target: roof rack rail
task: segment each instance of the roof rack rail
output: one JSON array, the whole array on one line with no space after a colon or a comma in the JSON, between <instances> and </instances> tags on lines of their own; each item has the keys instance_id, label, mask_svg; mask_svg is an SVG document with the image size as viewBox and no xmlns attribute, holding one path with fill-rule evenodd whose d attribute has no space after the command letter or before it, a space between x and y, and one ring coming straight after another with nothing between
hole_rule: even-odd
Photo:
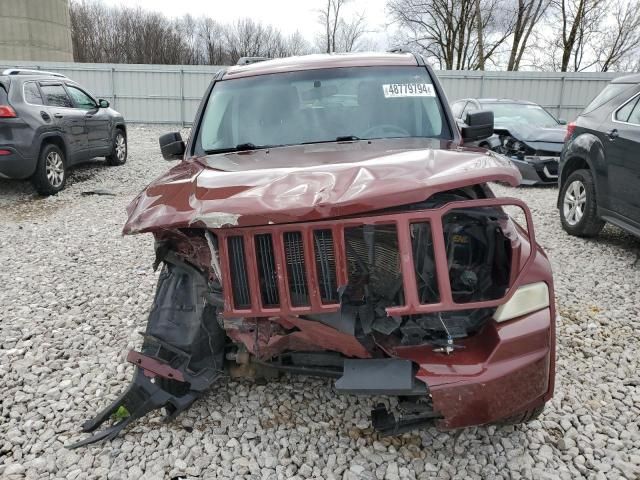
<instances>
[{"instance_id":1,"label":"roof rack rail","mask_svg":"<svg viewBox=\"0 0 640 480\"><path fill-rule=\"evenodd\" d=\"M393 47L389 49L388 48L387 53L413 53L413 52L405 47Z\"/></svg>"},{"instance_id":2,"label":"roof rack rail","mask_svg":"<svg viewBox=\"0 0 640 480\"><path fill-rule=\"evenodd\" d=\"M270 58L266 57L242 57L237 61L236 65L247 65L264 61L270 60Z\"/></svg>"},{"instance_id":3,"label":"roof rack rail","mask_svg":"<svg viewBox=\"0 0 640 480\"><path fill-rule=\"evenodd\" d=\"M26 69L18 68L9 68L2 71L2 75L45 75L63 78L68 78L64 75L59 73L46 71L42 70Z\"/></svg>"}]
</instances>

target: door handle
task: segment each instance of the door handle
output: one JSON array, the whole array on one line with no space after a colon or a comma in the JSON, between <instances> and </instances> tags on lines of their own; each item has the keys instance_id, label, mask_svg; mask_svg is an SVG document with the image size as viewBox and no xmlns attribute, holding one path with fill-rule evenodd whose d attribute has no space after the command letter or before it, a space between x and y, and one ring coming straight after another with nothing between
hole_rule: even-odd
<instances>
[{"instance_id":1,"label":"door handle","mask_svg":"<svg viewBox=\"0 0 640 480\"><path fill-rule=\"evenodd\" d=\"M41 111L40 114L42 118L46 121L49 121L50 119L50 117L48 113L44 111Z\"/></svg>"},{"instance_id":2,"label":"door handle","mask_svg":"<svg viewBox=\"0 0 640 480\"><path fill-rule=\"evenodd\" d=\"M612 129L607 132L607 136L609 137L610 141L612 141L618 138L619 134L617 129Z\"/></svg>"},{"instance_id":3,"label":"door handle","mask_svg":"<svg viewBox=\"0 0 640 480\"><path fill-rule=\"evenodd\" d=\"M56 118L63 118L63 115L59 113L55 113L54 116Z\"/></svg>"}]
</instances>

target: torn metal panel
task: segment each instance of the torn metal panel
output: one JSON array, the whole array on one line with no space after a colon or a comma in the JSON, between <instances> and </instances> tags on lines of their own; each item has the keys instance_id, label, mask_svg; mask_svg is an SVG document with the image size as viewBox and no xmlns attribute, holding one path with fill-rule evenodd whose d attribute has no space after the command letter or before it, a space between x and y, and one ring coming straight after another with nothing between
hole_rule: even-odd
<instances>
[{"instance_id":1,"label":"torn metal panel","mask_svg":"<svg viewBox=\"0 0 640 480\"><path fill-rule=\"evenodd\" d=\"M499 181L517 186L521 178L517 169L501 156L458 147L451 143L425 139L382 139L346 147L338 145L280 147L276 156L267 150L233 153L183 162L155 181L128 206L129 218L122 232L130 234L169 228L173 229L190 227L219 228L289 223L340 217L405 205L422 201L438 192L491 181Z\"/></svg>"},{"instance_id":2,"label":"torn metal panel","mask_svg":"<svg viewBox=\"0 0 640 480\"><path fill-rule=\"evenodd\" d=\"M225 327L227 335L235 341L245 345L247 350L261 359L269 359L285 351L322 351L326 350L339 352L347 357L364 358L370 358L371 354L355 337L344 333L318 322L288 315L287 317L276 317L266 320L259 320L239 319L225 320Z\"/></svg>"}]
</instances>

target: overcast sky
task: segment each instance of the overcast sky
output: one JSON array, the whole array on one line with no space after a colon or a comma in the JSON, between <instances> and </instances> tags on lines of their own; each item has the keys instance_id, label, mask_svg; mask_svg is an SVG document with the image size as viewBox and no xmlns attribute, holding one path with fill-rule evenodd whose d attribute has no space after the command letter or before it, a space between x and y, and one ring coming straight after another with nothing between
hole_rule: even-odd
<instances>
[{"instance_id":1,"label":"overcast sky","mask_svg":"<svg viewBox=\"0 0 640 480\"><path fill-rule=\"evenodd\" d=\"M184 0L106 0L106 4L115 5L140 6L145 9L159 11L170 17L179 17L187 13L196 16L208 16L223 23L229 22L239 18L248 17L277 27L284 33L289 34L298 30L312 43L321 28L317 22L317 10L324 4L323 0ZM387 20L385 13L386 0L354 0L349 3L346 12L365 12L370 29L377 31L370 36L379 44L379 48L386 48L388 41L385 27Z\"/></svg>"}]
</instances>

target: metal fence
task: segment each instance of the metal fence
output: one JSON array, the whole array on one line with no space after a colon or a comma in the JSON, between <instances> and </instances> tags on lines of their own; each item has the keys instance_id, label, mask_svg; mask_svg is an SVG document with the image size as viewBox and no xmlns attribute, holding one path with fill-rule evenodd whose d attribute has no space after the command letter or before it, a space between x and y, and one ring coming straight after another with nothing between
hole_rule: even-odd
<instances>
[{"instance_id":1,"label":"metal fence","mask_svg":"<svg viewBox=\"0 0 640 480\"><path fill-rule=\"evenodd\" d=\"M187 125L192 122L200 100L214 73L223 67L217 66L198 66L154 65L61 63L55 62L16 62L0 60L0 68L13 67L37 68L63 73L83 85L97 97L108 99L117 110L130 122L179 124ZM465 97L514 98L533 101L542 105L559 118L573 120L589 101L612 79L621 74L609 73L577 73L438 71L437 75L442 83L450 101Z\"/></svg>"}]
</instances>

